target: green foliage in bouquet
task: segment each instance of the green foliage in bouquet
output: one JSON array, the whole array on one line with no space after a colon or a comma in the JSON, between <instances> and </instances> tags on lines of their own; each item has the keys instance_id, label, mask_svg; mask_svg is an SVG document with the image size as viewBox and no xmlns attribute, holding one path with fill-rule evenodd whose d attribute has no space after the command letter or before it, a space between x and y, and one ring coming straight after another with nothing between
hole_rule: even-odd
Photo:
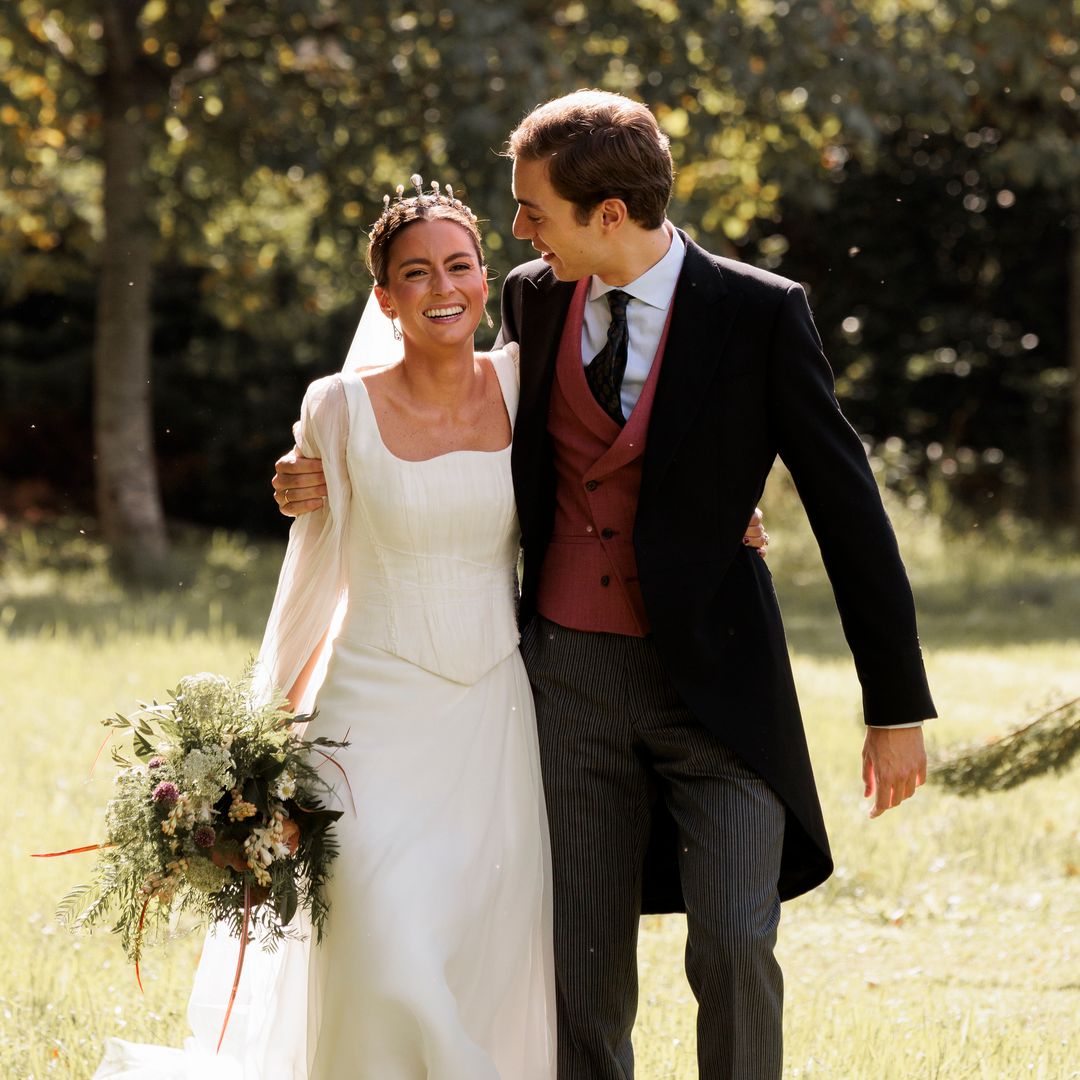
<instances>
[{"instance_id":1,"label":"green foliage in bouquet","mask_svg":"<svg viewBox=\"0 0 1080 1080\"><path fill-rule=\"evenodd\" d=\"M74 929L92 926L112 911L127 955L138 965L146 934L167 929L177 915L186 912L205 922L226 921L243 942L250 928L271 947L289 932L298 909L304 907L320 940L327 913L325 886L337 850L332 825L343 811L328 809L320 800L332 790L318 768L333 761L333 749L347 744L323 738L304 739L293 728L310 717L292 715L281 695L263 703L254 695L250 673L238 683L210 673L184 677L165 703L143 704L131 719L118 715L102 722L109 728L130 732L131 750L113 748L113 759L119 768L106 812L107 833L91 883L74 888L61 902L57 916Z\"/></svg>"}]
</instances>

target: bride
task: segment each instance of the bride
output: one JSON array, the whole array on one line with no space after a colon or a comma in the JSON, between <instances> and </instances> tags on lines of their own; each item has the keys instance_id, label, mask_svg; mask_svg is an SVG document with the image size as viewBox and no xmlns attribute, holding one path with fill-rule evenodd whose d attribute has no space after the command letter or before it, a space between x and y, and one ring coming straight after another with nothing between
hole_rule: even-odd
<instances>
[{"instance_id":1,"label":"bride","mask_svg":"<svg viewBox=\"0 0 1080 1080\"><path fill-rule=\"evenodd\" d=\"M182 1051L111 1041L95 1078L241 1077L249 1080L553 1080L555 1071L549 851L532 699L517 645L515 598L518 531L510 469L510 447L517 400L516 346L485 354L474 353L473 339L489 292L476 216L448 191L424 194L416 176L417 195L389 200L372 231L369 255L378 305L402 343L404 358L388 367L321 379L305 395L298 435L304 456L322 458L327 496L324 508L295 522L259 660L264 678L286 688L297 711L318 707L313 731L350 744L337 754L340 854L331 872L329 925L321 944L293 940L273 953L249 949L241 993L220 1054L213 1053L238 944L225 934L208 936L188 1011L194 1033Z\"/></svg>"}]
</instances>

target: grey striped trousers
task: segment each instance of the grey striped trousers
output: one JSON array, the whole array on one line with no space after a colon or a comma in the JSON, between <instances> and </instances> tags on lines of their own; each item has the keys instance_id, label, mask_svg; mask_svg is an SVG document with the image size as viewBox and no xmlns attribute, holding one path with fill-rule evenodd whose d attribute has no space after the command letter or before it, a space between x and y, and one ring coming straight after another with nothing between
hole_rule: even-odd
<instances>
[{"instance_id":1,"label":"grey striped trousers","mask_svg":"<svg viewBox=\"0 0 1080 1080\"><path fill-rule=\"evenodd\" d=\"M540 746L553 852L559 1080L632 1080L634 1067L631 1035L637 1004L636 948L645 853L653 801L663 798L678 827L680 877L687 908L686 972L698 1004L698 1063L701 1080L777 1080L781 1076L783 982L773 951L780 912L777 888L785 811L774 791L702 726L683 705L657 657L652 639L570 630L537 617L524 629L522 651L535 694Z\"/></svg>"}]
</instances>

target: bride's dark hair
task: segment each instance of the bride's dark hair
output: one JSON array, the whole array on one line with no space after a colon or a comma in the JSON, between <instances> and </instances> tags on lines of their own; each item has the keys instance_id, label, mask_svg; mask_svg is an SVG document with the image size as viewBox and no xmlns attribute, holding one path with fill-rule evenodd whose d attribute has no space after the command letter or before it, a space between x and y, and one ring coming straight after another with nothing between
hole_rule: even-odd
<instances>
[{"instance_id":1,"label":"bride's dark hair","mask_svg":"<svg viewBox=\"0 0 1080 1080\"><path fill-rule=\"evenodd\" d=\"M406 198L390 203L383 215L375 222L369 235L370 242L367 253L367 264L376 284L386 286L389 258L393 241L409 226L419 221L447 220L459 225L469 233L481 266L485 265L482 242L475 216L469 208L454 200L423 195Z\"/></svg>"}]
</instances>

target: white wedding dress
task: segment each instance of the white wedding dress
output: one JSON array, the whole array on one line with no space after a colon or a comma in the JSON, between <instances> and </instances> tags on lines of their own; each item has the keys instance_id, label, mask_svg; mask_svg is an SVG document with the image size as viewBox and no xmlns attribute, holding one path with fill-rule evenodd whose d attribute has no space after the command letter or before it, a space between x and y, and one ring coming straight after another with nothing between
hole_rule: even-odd
<instances>
[{"instance_id":1,"label":"white wedding dress","mask_svg":"<svg viewBox=\"0 0 1080 1080\"><path fill-rule=\"evenodd\" d=\"M336 757L349 781L327 765L344 816L336 824L342 852L333 866L327 931L321 944L293 940L273 953L249 947L241 989L221 1054L214 1051L235 965L237 942L226 934L208 935L188 1010L193 1032L182 1051L110 1040L96 1077L166 1080L555 1080L549 852L532 701L517 643L514 603L518 534L508 450L455 452L424 461L399 460L383 444L365 385L359 375L336 375L313 384L306 395L299 434L305 456L322 456L329 490L327 508L295 522L259 662L266 679L289 687L332 623L339 628L315 678L318 715L308 731L350 742ZM517 398L516 346L490 354L513 421Z\"/></svg>"}]
</instances>

